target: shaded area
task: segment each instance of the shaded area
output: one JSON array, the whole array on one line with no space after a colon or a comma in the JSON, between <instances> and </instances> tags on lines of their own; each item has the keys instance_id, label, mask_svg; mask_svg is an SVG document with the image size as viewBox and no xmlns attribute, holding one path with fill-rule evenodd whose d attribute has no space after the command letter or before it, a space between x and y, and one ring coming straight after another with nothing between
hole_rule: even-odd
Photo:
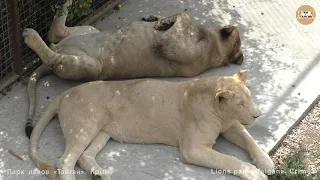
<instances>
[{"instance_id":1,"label":"shaded area","mask_svg":"<svg viewBox=\"0 0 320 180\"><path fill-rule=\"evenodd\" d=\"M11 77L13 73L24 75L32 70L40 64L40 62L35 53L25 45L23 37L14 41L11 37L19 37L25 28L31 28L35 29L46 43L48 43L47 38L47 34L56 11L58 7L62 5L66 0L16 0L16 9L9 8L8 0L0 0L0 87L7 82L4 82ZM88 18L96 14L95 10L99 11L102 6L110 4L116 0L93 0L89 10L82 8L84 10L79 12L79 6L77 9L79 13L73 13L74 17L67 21L67 26L73 26L81 24ZM13 20L12 16L13 10L18 16L16 21ZM12 27L12 23L18 28L19 32L15 33ZM13 50L13 46L17 46L21 49L14 52ZM70 11L74 12L76 7L72 7ZM17 51L19 55L14 56ZM80 12L85 12L81 14Z\"/></svg>"}]
</instances>

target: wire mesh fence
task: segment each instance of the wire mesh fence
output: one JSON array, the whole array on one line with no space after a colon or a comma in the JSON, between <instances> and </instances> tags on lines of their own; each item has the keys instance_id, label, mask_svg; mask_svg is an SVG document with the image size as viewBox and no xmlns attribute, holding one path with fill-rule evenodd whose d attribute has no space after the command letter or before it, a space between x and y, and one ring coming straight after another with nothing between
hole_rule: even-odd
<instances>
[{"instance_id":1,"label":"wire mesh fence","mask_svg":"<svg viewBox=\"0 0 320 180\"><path fill-rule=\"evenodd\" d=\"M12 71L12 64L11 47L9 39L12 34L10 33L9 24L9 17L8 12L6 7L7 7L6 1L2 0L0 2L0 82L5 80L9 75Z\"/></svg>"},{"instance_id":2,"label":"wire mesh fence","mask_svg":"<svg viewBox=\"0 0 320 180\"><path fill-rule=\"evenodd\" d=\"M20 18L19 21L19 34L21 35L23 29L28 27L36 30L42 38L46 41L46 35L48 31L50 26L50 22L52 21L54 14L54 12L52 12L50 7L56 2L49 0L44 1L42 0L18 0L18 10ZM36 56L33 51L31 51L23 41L23 38L20 38L20 44L21 58L22 62L21 63L24 70L27 70L25 66L36 58Z\"/></svg>"},{"instance_id":3,"label":"wire mesh fence","mask_svg":"<svg viewBox=\"0 0 320 180\"><path fill-rule=\"evenodd\" d=\"M47 44L47 34L54 16L58 7L62 5L66 0L0 0L0 87L12 73L22 75L38 66L40 63L36 55L23 41L21 35L25 27L26 28L34 28ZM118 0L93 0L81 1L84 2L91 2L89 10L82 14L82 16L71 14L73 18L67 20L67 26L72 26L83 23L86 20L99 13L100 10L109 6L113 6ZM74 13L73 9L81 0L73 0L73 4L70 11Z\"/></svg>"}]
</instances>

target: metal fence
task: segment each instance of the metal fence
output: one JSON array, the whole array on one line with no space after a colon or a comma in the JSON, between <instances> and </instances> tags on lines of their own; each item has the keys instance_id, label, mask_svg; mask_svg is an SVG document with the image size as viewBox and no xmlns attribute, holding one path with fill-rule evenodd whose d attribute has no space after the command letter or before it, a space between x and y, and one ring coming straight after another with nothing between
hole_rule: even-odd
<instances>
[{"instance_id":1,"label":"metal fence","mask_svg":"<svg viewBox=\"0 0 320 180\"><path fill-rule=\"evenodd\" d=\"M63 4L64 0L0 0L0 91L12 76L20 77L28 72L32 70L40 64L40 62L37 58L36 54L30 49L26 45L21 37L22 32L24 28L29 27L35 29L43 39L47 42L47 34L48 32L55 13L53 7L57 4ZM93 11L89 15L80 17L75 17L71 20L66 22L68 26L72 26L82 24L90 19L98 18L102 13L118 4L122 0L93 0L91 10Z\"/></svg>"},{"instance_id":2,"label":"metal fence","mask_svg":"<svg viewBox=\"0 0 320 180\"><path fill-rule=\"evenodd\" d=\"M0 3L0 81L9 75L12 71L12 63L11 58L12 60L11 50L10 37L12 36L11 32L9 28L9 17L7 9L7 5L5 1L3 0L1 0Z\"/></svg>"}]
</instances>

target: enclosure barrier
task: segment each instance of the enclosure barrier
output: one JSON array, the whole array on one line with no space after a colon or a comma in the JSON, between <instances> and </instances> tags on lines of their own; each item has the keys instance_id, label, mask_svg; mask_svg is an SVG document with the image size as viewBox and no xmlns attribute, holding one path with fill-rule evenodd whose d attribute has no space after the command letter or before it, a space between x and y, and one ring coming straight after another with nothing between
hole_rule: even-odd
<instances>
[{"instance_id":1,"label":"enclosure barrier","mask_svg":"<svg viewBox=\"0 0 320 180\"><path fill-rule=\"evenodd\" d=\"M0 93L21 77L34 70L41 63L34 52L26 46L21 35L24 29L28 27L35 29L47 44L47 34L54 16L57 6L63 4L64 0L0 0ZM107 11L119 4L121 0L93 0L90 8L90 12L87 12L88 15L80 16L82 17L75 16L70 20L67 21L67 26L71 26L85 24L91 24ZM74 4L78 3L82 0L73 0ZM85 0L81 2L86 2Z\"/></svg>"}]
</instances>

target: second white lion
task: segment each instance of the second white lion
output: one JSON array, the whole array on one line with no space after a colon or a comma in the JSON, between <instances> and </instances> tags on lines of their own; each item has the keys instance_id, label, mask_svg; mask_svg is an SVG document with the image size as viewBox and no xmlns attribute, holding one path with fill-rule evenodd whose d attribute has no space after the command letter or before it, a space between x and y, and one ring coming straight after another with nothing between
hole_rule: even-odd
<instances>
[{"instance_id":1,"label":"second white lion","mask_svg":"<svg viewBox=\"0 0 320 180\"><path fill-rule=\"evenodd\" d=\"M56 178L55 167L39 159L37 152L37 146L41 133L54 116L58 115L63 134L66 141L65 153L57 160L56 167L62 171L73 172L76 163L96 179L110 180L109 174L98 172L106 172L95 162L95 156L106 144L110 138L122 142L151 144L156 143L161 143L173 146L179 146L180 158L183 162L216 169L229 170L235 175L240 177L244 180L267 180L267 176L257 169L273 171L274 165L268 154L261 149L244 127L253 124L261 112L252 100L250 91L245 85L246 71L242 71L232 76L214 77L183 82L171 82L152 79L105 82L101 81L86 83L66 91L53 100L39 119L31 135L30 156L34 163L42 170L50 171L49 178L53 180ZM211 148L220 133L229 141L247 150L253 160L254 165L241 161L235 157L219 153ZM75 176L71 173L59 174L61 180L75 180Z\"/></svg>"}]
</instances>

